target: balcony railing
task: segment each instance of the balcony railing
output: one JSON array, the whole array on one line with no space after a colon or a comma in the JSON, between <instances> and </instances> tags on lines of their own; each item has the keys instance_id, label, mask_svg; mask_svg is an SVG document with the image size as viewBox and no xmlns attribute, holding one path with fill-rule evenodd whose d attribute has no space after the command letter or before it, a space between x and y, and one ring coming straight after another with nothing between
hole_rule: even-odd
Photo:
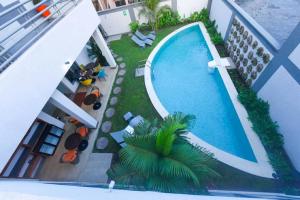
<instances>
[{"instance_id":1,"label":"balcony railing","mask_svg":"<svg viewBox=\"0 0 300 200\"><path fill-rule=\"evenodd\" d=\"M39 3L35 5L32 4L32 0L25 0L0 13L0 19L9 18L9 16L14 16L10 19L9 19L0 25L0 73L1 73L35 42L54 25L62 18L66 15L67 12L77 5L80 0L43 0ZM46 5L46 8L39 12L38 11L42 5Z\"/></svg>"}]
</instances>

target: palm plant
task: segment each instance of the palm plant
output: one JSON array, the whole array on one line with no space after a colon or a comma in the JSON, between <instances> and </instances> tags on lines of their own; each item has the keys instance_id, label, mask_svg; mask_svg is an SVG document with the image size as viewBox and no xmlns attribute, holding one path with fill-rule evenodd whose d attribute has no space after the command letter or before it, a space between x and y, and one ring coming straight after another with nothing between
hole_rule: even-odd
<instances>
[{"instance_id":1,"label":"palm plant","mask_svg":"<svg viewBox=\"0 0 300 200\"><path fill-rule=\"evenodd\" d=\"M183 191L186 189L203 189L204 183L207 183L208 180L219 176L217 172L212 167L215 161L210 153L199 147L189 143L186 137L187 131L194 119L191 115L184 115L181 113L176 113L173 115L169 116L161 123L160 127L156 127L154 123L146 122L135 130L135 134L130 136L125 136L126 147L120 150L119 154L120 158L120 162L116 164L107 172L110 178L121 184L142 186L150 190L169 192L174 192Z\"/></svg>"},{"instance_id":2,"label":"palm plant","mask_svg":"<svg viewBox=\"0 0 300 200\"><path fill-rule=\"evenodd\" d=\"M103 66L107 66L109 65L106 59L103 55L101 50L100 49L93 38L90 38L90 39L86 46L88 55L90 59L94 60L99 63Z\"/></svg>"},{"instance_id":3,"label":"palm plant","mask_svg":"<svg viewBox=\"0 0 300 200\"><path fill-rule=\"evenodd\" d=\"M139 13L139 18L142 15L148 19L148 23L151 27L153 31L155 28L156 19L156 15L158 10L158 5L160 1L158 0L144 0L142 9L141 9Z\"/></svg>"}]
</instances>

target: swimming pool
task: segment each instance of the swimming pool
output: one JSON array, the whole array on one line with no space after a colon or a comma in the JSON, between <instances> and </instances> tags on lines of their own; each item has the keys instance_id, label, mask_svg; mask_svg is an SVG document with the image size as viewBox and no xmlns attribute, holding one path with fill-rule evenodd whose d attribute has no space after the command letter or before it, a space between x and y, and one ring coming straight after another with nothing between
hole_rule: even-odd
<instances>
[{"instance_id":1,"label":"swimming pool","mask_svg":"<svg viewBox=\"0 0 300 200\"><path fill-rule=\"evenodd\" d=\"M195 124L191 131L195 135L212 145L222 150L248 160L253 161L257 161L230 99L218 70L210 74L208 71L208 62L213 59L205 40L200 30L199 26L195 25L178 33L166 42L160 49L152 61L152 83L155 91L160 101L169 113L173 113L177 111L196 116Z\"/></svg>"},{"instance_id":2,"label":"swimming pool","mask_svg":"<svg viewBox=\"0 0 300 200\"><path fill-rule=\"evenodd\" d=\"M269 162L267 154L259 138L253 130L246 111L237 98L237 92L229 75L226 69L218 64L214 73L210 74L208 71L208 62L212 60L216 63L220 63L220 57L215 47L211 42L206 29L201 21L180 28L170 34L158 43L148 58L145 67L145 74L144 78L146 90L153 105L162 118L163 118L176 111L192 114L196 115L196 123L192 130L187 136L191 143L203 147L214 154L214 157L222 162L238 169L261 177L272 178L273 169Z\"/></svg>"}]
</instances>

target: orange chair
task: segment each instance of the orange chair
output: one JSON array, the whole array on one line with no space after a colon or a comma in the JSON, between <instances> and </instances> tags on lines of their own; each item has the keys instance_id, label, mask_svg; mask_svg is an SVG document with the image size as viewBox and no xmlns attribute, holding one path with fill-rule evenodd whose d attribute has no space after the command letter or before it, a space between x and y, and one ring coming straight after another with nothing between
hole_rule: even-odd
<instances>
[{"instance_id":1,"label":"orange chair","mask_svg":"<svg viewBox=\"0 0 300 200\"><path fill-rule=\"evenodd\" d=\"M37 12L41 12L47 8L47 5L45 4L41 4L43 5L38 6L36 9ZM42 16L46 18L47 17L51 15L51 12L48 10L47 10L43 12L42 15Z\"/></svg>"},{"instance_id":2,"label":"orange chair","mask_svg":"<svg viewBox=\"0 0 300 200\"><path fill-rule=\"evenodd\" d=\"M71 119L70 117L69 122L77 127L84 125L76 119L72 118Z\"/></svg>"},{"instance_id":3,"label":"orange chair","mask_svg":"<svg viewBox=\"0 0 300 200\"><path fill-rule=\"evenodd\" d=\"M77 150L68 150L67 152L62 155L61 162L66 163L70 163L77 164L79 161L78 153Z\"/></svg>"},{"instance_id":4,"label":"orange chair","mask_svg":"<svg viewBox=\"0 0 300 200\"><path fill-rule=\"evenodd\" d=\"M101 93L99 88L95 86L94 85L90 94L92 94L96 96L98 99L101 95Z\"/></svg>"},{"instance_id":5,"label":"orange chair","mask_svg":"<svg viewBox=\"0 0 300 200\"><path fill-rule=\"evenodd\" d=\"M76 133L77 133L83 138L88 136L88 128L87 128L83 126L81 127L80 127L76 129Z\"/></svg>"}]
</instances>

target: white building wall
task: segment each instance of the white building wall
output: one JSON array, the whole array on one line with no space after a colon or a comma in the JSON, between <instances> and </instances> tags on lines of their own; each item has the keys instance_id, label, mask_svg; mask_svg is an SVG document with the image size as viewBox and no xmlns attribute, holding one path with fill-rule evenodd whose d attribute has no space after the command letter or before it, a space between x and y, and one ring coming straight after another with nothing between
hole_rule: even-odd
<instances>
[{"instance_id":1,"label":"white building wall","mask_svg":"<svg viewBox=\"0 0 300 200\"><path fill-rule=\"evenodd\" d=\"M181 17L186 18L190 16L193 12L202 10L203 8L207 8L208 2L208 0L177 0L177 10Z\"/></svg>"},{"instance_id":2,"label":"white building wall","mask_svg":"<svg viewBox=\"0 0 300 200\"><path fill-rule=\"evenodd\" d=\"M80 1L76 7L74 8L41 38L25 52L0 75L0 120L0 172L11 156L33 122L37 117L40 112L79 54L92 34L99 24L99 18L93 6L91 1ZM64 64L67 60L70 64Z\"/></svg>"},{"instance_id":3,"label":"white building wall","mask_svg":"<svg viewBox=\"0 0 300 200\"><path fill-rule=\"evenodd\" d=\"M218 25L218 31L221 32L223 38L225 37L230 21L231 17L233 13L232 12L225 4L222 0L213 0L212 2L210 14L210 18L211 20L215 20L217 25Z\"/></svg>"},{"instance_id":4,"label":"white building wall","mask_svg":"<svg viewBox=\"0 0 300 200\"><path fill-rule=\"evenodd\" d=\"M289 56L288 58L300 69L300 44L298 44L298 45L294 50Z\"/></svg>"},{"instance_id":5,"label":"white building wall","mask_svg":"<svg viewBox=\"0 0 300 200\"><path fill-rule=\"evenodd\" d=\"M101 20L101 24L104 29L108 35L116 35L125 33L130 32L130 30L129 25L131 21L129 13L129 12L126 8L126 10L119 11L106 14L99 16Z\"/></svg>"},{"instance_id":6,"label":"white building wall","mask_svg":"<svg viewBox=\"0 0 300 200\"><path fill-rule=\"evenodd\" d=\"M284 146L288 154L296 169L300 172L300 147L299 149L300 134L300 86L289 74L285 68L281 66L263 87L259 92L258 95L265 100L270 104L270 113L273 120L278 122L279 128L280 133L283 134L285 143Z\"/></svg>"},{"instance_id":7,"label":"white building wall","mask_svg":"<svg viewBox=\"0 0 300 200\"><path fill-rule=\"evenodd\" d=\"M108 189L99 188L85 187L71 186L50 184L46 184L30 181L0 181L0 199L6 200L21 200L19 199L28 200L85 200L87 199L92 200L97 200L101 199L106 200L140 200L138 199L147 200L184 200L182 199L191 200L246 200L250 198L232 197L209 196L199 195L191 195L183 194L165 193L155 192L141 191L119 190L112 190L110 193ZM258 200L261 198L256 198Z\"/></svg>"}]
</instances>

